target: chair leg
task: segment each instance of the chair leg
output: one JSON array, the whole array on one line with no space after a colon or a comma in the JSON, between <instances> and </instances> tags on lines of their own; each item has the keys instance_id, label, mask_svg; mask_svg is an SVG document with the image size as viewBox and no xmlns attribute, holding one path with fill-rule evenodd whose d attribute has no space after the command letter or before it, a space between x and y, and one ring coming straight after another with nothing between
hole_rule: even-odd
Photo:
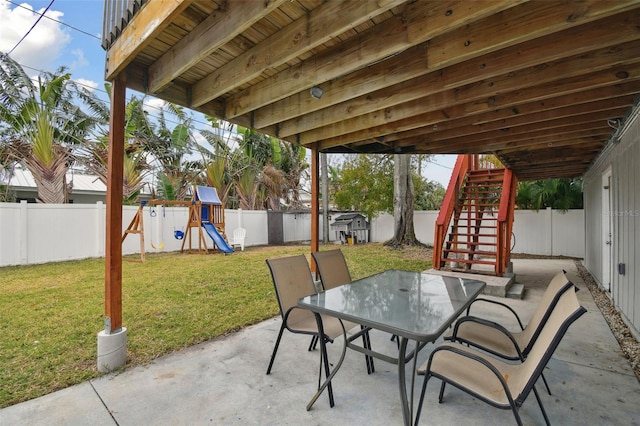
<instances>
[{"instance_id":1,"label":"chair leg","mask_svg":"<svg viewBox=\"0 0 640 426\"><path fill-rule=\"evenodd\" d=\"M539 406L541 410L547 426L550 426L550 422L547 415L546 411L543 406L541 399L535 385L533 387L533 391Z\"/></svg>"},{"instance_id":2,"label":"chair leg","mask_svg":"<svg viewBox=\"0 0 640 426\"><path fill-rule=\"evenodd\" d=\"M398 336L394 335L392 335L390 339L392 341L396 341L397 345L397 348L400 349L400 342Z\"/></svg>"},{"instance_id":3,"label":"chair leg","mask_svg":"<svg viewBox=\"0 0 640 426\"><path fill-rule=\"evenodd\" d=\"M415 422L415 426L417 426L419 423L420 416L422 408L428 381L430 377L430 376L427 371L424 379L417 409L416 413Z\"/></svg>"},{"instance_id":4,"label":"chair leg","mask_svg":"<svg viewBox=\"0 0 640 426\"><path fill-rule=\"evenodd\" d=\"M445 389L446 382L443 380L441 384L441 386L439 394L438 402L441 403L443 402L443 397Z\"/></svg>"},{"instance_id":5,"label":"chair leg","mask_svg":"<svg viewBox=\"0 0 640 426\"><path fill-rule=\"evenodd\" d=\"M312 351L316 349L318 341L318 337L317 335L313 335L309 346L308 351Z\"/></svg>"},{"instance_id":6,"label":"chair leg","mask_svg":"<svg viewBox=\"0 0 640 426\"><path fill-rule=\"evenodd\" d=\"M523 426L523 424L520 416L518 412L517 405L516 407L515 404L511 406L512 410L512 411L516 420L517 425L519 426Z\"/></svg>"},{"instance_id":7,"label":"chair leg","mask_svg":"<svg viewBox=\"0 0 640 426\"><path fill-rule=\"evenodd\" d=\"M279 332L270 361L266 374L269 375L271 371L276 355L279 345L282 336L285 328L285 326L284 321L280 328Z\"/></svg>"},{"instance_id":8,"label":"chair leg","mask_svg":"<svg viewBox=\"0 0 640 426\"><path fill-rule=\"evenodd\" d=\"M552 394L550 390L549 386L545 377L543 373L541 373L541 376L545 386L549 395L553 395Z\"/></svg>"}]
</instances>

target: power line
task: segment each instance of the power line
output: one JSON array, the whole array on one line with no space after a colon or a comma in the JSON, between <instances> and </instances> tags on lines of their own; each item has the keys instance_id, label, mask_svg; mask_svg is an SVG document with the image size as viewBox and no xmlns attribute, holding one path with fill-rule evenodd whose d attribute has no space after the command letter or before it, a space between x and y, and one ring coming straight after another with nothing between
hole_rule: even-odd
<instances>
[{"instance_id":1,"label":"power line","mask_svg":"<svg viewBox=\"0 0 640 426\"><path fill-rule=\"evenodd\" d=\"M108 95L107 91L103 89L96 88L90 85L86 84L73 80L75 84L86 88L92 90ZM21 67L35 71L41 73L46 73L47 71L29 66L24 64L18 63ZM207 122L200 121L192 118L191 121L194 123L209 126L211 126L211 123ZM160 107L146 103L146 107L160 111L164 110ZM165 117L165 122L173 124L183 124L178 121L175 121ZM110 105L110 99L108 96L106 103ZM134 95L131 95L128 100L130 101ZM154 118L158 118L160 116L153 115ZM147 95L142 94L146 97Z\"/></svg>"},{"instance_id":2,"label":"power line","mask_svg":"<svg viewBox=\"0 0 640 426\"><path fill-rule=\"evenodd\" d=\"M36 11L22 5L14 2L11 0L3 0L13 5L24 9L40 16L32 27L11 51L6 54L8 55L14 51L22 41L37 24L42 17L43 17L57 23L65 26L96 39L100 41L100 37L58 20L44 15L52 5L55 0L52 0L43 13L36 12ZM84 84L74 80L76 84L95 91L108 95L108 91ZM20 64L23 68L30 69L34 71L42 73L47 71L26 65ZM207 126L211 126L211 123L198 120L192 119L193 123ZM180 122L165 118L165 122L173 124L181 124ZM147 103L147 107L160 111L163 109ZM107 104L110 104L110 99L107 95ZM154 118L158 118L158 116L154 114Z\"/></svg>"},{"instance_id":3,"label":"power line","mask_svg":"<svg viewBox=\"0 0 640 426\"><path fill-rule=\"evenodd\" d=\"M29 11L35 14L39 14L40 16L70 28L74 30L96 39L99 41L101 40L100 37L66 23L56 19L49 17L51 16L45 16L43 12L42 14L20 4L16 3L11 0L3 0L17 7L19 7Z\"/></svg>"},{"instance_id":4,"label":"power line","mask_svg":"<svg viewBox=\"0 0 640 426\"><path fill-rule=\"evenodd\" d=\"M44 15L49 9L51 7L55 0L51 0L49 4L45 9L44 13L40 15L33 25L32 26L27 32L16 44L7 54L9 55L13 52L38 24Z\"/></svg>"}]
</instances>

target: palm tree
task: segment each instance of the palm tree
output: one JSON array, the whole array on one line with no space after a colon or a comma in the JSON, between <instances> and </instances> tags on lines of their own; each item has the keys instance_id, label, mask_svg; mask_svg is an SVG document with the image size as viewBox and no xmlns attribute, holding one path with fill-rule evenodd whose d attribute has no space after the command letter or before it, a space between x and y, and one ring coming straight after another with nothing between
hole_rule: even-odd
<instances>
[{"instance_id":1,"label":"palm tree","mask_svg":"<svg viewBox=\"0 0 640 426\"><path fill-rule=\"evenodd\" d=\"M75 161L73 154L74 147L85 139L100 120L100 116L87 114L74 103L76 98L85 102L93 97L87 90L80 89L71 79L63 66L54 73L42 73L35 82L29 78L20 65L4 53L0 53L0 137L4 146L2 150L16 162L22 162L32 174L37 185L39 201L45 203L67 203L71 185L66 179L67 170Z\"/></svg>"},{"instance_id":2,"label":"palm tree","mask_svg":"<svg viewBox=\"0 0 640 426\"><path fill-rule=\"evenodd\" d=\"M580 178L572 179L565 178L561 179L550 179L531 181L523 181L518 183L518 187L516 199L516 205L522 209L529 209L538 210L549 207L563 211L576 208L582 208L583 204L583 198L582 181Z\"/></svg>"}]
</instances>

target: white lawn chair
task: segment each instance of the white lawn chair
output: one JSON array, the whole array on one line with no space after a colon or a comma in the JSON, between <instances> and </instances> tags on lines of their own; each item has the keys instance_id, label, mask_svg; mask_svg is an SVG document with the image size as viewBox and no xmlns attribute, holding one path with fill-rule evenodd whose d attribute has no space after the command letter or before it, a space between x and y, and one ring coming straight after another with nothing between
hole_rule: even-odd
<instances>
[{"instance_id":1,"label":"white lawn chair","mask_svg":"<svg viewBox=\"0 0 640 426\"><path fill-rule=\"evenodd\" d=\"M232 238L229 240L229 244L233 247L240 246L242 252L243 251L244 251L245 240L246 234L246 229L239 227L241 228L234 229Z\"/></svg>"}]
</instances>

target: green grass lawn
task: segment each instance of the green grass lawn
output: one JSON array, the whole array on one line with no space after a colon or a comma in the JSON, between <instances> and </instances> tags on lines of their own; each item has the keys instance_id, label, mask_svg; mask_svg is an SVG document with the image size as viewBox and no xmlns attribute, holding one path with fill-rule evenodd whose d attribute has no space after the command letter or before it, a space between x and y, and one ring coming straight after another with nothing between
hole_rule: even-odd
<instances>
[{"instance_id":1,"label":"green grass lawn","mask_svg":"<svg viewBox=\"0 0 640 426\"><path fill-rule=\"evenodd\" d=\"M123 325L127 327L128 353L127 367L148 363L155 358L239 329L279 314L277 304L265 259L304 253L309 257L309 246L254 247L231 255L213 254L205 255L173 253L147 255L145 263L123 261ZM0 375L2 382L0 389L0 408L39 396L99 376L96 365L97 333L104 328L104 259L85 260L38 265L0 268ZM378 244L341 246L354 279L392 268L419 271L429 269L431 257L427 249L394 250Z\"/></svg>"}]
</instances>

